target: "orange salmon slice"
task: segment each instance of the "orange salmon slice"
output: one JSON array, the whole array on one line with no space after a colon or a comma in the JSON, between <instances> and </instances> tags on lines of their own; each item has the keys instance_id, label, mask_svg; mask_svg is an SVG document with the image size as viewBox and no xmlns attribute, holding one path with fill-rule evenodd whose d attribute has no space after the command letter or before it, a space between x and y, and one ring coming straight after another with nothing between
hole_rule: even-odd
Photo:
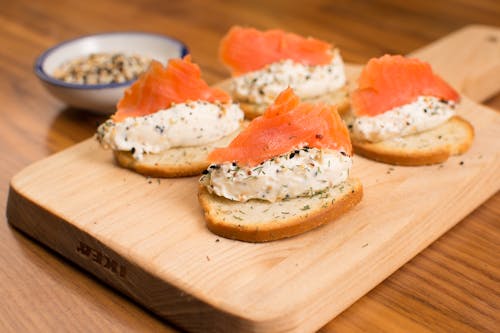
<instances>
[{"instance_id":1,"label":"orange salmon slice","mask_svg":"<svg viewBox=\"0 0 500 333\"><path fill-rule=\"evenodd\" d=\"M290 59L296 62L308 65L324 65L330 63L333 57L333 48L332 44L316 39L310 37L306 38L296 34L277 29L265 31L260 31L253 28L245 28L234 25L222 40L220 45L219 54L223 63L230 67L234 75L240 75L252 71L261 69L267 65L281 60Z\"/></svg>"},{"instance_id":2,"label":"orange salmon slice","mask_svg":"<svg viewBox=\"0 0 500 333\"><path fill-rule=\"evenodd\" d=\"M157 61L152 61L148 70L144 73L126 90L124 95L117 105L117 111L111 118L117 122L121 121L128 117L136 117L143 116L154 113L160 110L168 108L174 103L180 103L188 101L201 101L228 103L231 100L229 95L225 92L219 89L209 87L207 83L201 78L201 71L198 65L192 63L190 55L186 55L183 59L170 59L166 67Z\"/></svg>"},{"instance_id":3,"label":"orange salmon slice","mask_svg":"<svg viewBox=\"0 0 500 333\"><path fill-rule=\"evenodd\" d=\"M305 146L338 150L342 149L351 156L352 147L347 128L337 112L335 106L322 104L301 103L299 97L295 95L292 89L288 88L282 92L262 116L255 118L227 147L214 150L209 156L209 161L213 163L236 162L241 165L254 166L264 161L291 151L291 150Z\"/></svg>"},{"instance_id":4,"label":"orange salmon slice","mask_svg":"<svg viewBox=\"0 0 500 333\"><path fill-rule=\"evenodd\" d=\"M420 96L431 96L450 101L459 101L459 94L441 78L433 72L431 66L427 63L417 59L407 58L400 55L385 55L379 58L374 58L369 61L362 71L358 81L358 88L353 92L351 102L355 114L359 116L375 116L400 106L413 102Z\"/></svg>"}]
</instances>

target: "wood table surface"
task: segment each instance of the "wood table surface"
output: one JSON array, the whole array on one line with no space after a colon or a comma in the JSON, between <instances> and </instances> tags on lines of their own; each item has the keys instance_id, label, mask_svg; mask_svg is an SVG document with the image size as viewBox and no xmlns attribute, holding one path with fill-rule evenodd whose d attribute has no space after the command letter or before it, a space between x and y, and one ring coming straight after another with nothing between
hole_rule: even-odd
<instances>
[{"instance_id":1,"label":"wood table surface","mask_svg":"<svg viewBox=\"0 0 500 333\"><path fill-rule=\"evenodd\" d=\"M76 1L14 1L0 0L0 7L0 154L0 201L1 209L5 211L9 181L13 175L32 162L64 149L92 135L97 126L104 118L67 107L46 92L33 73L32 66L37 55L54 44L79 35L108 31L138 30L168 34L187 42L195 62L199 63L208 82L213 84L229 75L217 58L218 41L232 24L250 25L260 28L280 28L332 41L340 47L346 61L356 63L387 53L408 53L468 24L500 25L500 2L495 0L417 1L277 1L166 1L156 0L134 1L108 0ZM499 332L500 325L500 197L497 193L442 237L323 328L321 332ZM53 252L14 230L8 224L3 213L0 226L0 332L177 332L176 328L143 309L132 301L118 294ZM484 104L500 110L500 94Z\"/></svg>"}]
</instances>

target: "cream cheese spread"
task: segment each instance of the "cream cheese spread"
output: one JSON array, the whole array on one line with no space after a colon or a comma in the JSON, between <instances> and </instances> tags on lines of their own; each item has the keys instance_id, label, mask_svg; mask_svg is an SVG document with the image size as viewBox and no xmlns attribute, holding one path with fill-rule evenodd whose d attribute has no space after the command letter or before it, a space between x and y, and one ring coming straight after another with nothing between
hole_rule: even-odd
<instances>
[{"instance_id":1,"label":"cream cheese spread","mask_svg":"<svg viewBox=\"0 0 500 333\"><path fill-rule=\"evenodd\" d=\"M136 160L141 160L144 153L158 153L164 150L175 147L197 146L206 144L217 140L237 130L243 119L243 113L237 104L220 104L203 101L190 101L173 105L169 108L141 117L129 117L120 122L108 120L97 129L97 137L103 147L123 151L130 151Z\"/></svg>"},{"instance_id":2,"label":"cream cheese spread","mask_svg":"<svg viewBox=\"0 0 500 333\"><path fill-rule=\"evenodd\" d=\"M232 92L235 99L254 104L271 104L279 94L280 92L289 87L293 88L296 94L302 98L309 98L319 96L338 89L345 85L346 80L343 61L338 51L335 51L331 63L324 65L311 66L295 62L291 60L284 60L270 64L261 70L253 71L237 77L232 80Z\"/></svg>"},{"instance_id":3,"label":"cream cheese spread","mask_svg":"<svg viewBox=\"0 0 500 333\"><path fill-rule=\"evenodd\" d=\"M343 182L348 178L350 169L352 165L352 159L344 151L326 150L305 147L305 148L293 150L286 154L267 160L256 166L250 167L243 167L233 163L214 164L209 167L207 173L199 180L207 188L209 192L229 199L243 202L252 199L258 199L273 202L280 200L303 196L311 196Z\"/></svg>"},{"instance_id":4,"label":"cream cheese spread","mask_svg":"<svg viewBox=\"0 0 500 333\"><path fill-rule=\"evenodd\" d=\"M400 137L425 131L436 127L442 124L452 117L455 113L454 109L455 103L451 101L446 101L435 97L427 96L419 96L415 102L394 108L379 115L371 117L367 116L356 117L349 127L352 136L358 140L374 142L382 141L396 137Z\"/></svg>"}]
</instances>

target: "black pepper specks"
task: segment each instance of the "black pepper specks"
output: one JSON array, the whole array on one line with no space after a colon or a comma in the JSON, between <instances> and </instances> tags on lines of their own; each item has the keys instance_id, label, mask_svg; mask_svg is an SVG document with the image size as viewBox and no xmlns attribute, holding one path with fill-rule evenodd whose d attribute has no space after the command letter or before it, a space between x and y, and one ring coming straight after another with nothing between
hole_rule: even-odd
<instances>
[{"instance_id":1,"label":"black pepper specks","mask_svg":"<svg viewBox=\"0 0 500 333\"><path fill-rule=\"evenodd\" d=\"M165 129L165 127L164 126L156 125L155 127L155 131L159 133L159 134L163 134L163 133Z\"/></svg>"}]
</instances>

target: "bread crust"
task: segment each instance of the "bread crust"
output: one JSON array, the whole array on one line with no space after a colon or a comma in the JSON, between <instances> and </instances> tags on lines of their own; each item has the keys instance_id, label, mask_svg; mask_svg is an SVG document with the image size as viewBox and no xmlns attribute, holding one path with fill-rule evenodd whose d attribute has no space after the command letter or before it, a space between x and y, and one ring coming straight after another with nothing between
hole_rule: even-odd
<instances>
[{"instance_id":1,"label":"bread crust","mask_svg":"<svg viewBox=\"0 0 500 333\"><path fill-rule=\"evenodd\" d=\"M338 113L341 115L348 111L350 107L349 91L347 85L345 85L337 90L317 97L309 98L305 98L301 100L304 102L308 102L312 103L323 102L329 104L336 104ZM263 114L269 106L268 104L258 104L248 103L243 101L239 101L240 107L245 113L245 118L249 119L253 119Z\"/></svg>"},{"instance_id":2,"label":"bread crust","mask_svg":"<svg viewBox=\"0 0 500 333\"><path fill-rule=\"evenodd\" d=\"M251 200L245 203L238 202L210 194L204 186L200 185L198 196L200 204L204 211L207 226L210 231L223 237L248 242L264 242L277 240L301 234L333 220L351 209L361 201L364 192L361 183L358 179L350 178L334 190L331 191L332 196L316 198L307 200L311 198L297 198L282 202L269 203L258 200ZM241 207L249 207L256 205L269 209L254 214L260 214L259 221L255 223L242 223L241 218L237 219L232 212L241 212ZM282 209L290 209L289 216L282 220L276 219L269 210L275 208ZM307 202L307 207L312 206L307 210L300 209ZM341 185L344 192L336 192ZM277 207L280 203L285 205Z\"/></svg>"},{"instance_id":3,"label":"bread crust","mask_svg":"<svg viewBox=\"0 0 500 333\"><path fill-rule=\"evenodd\" d=\"M200 175L209 165L208 156L213 149L226 146L231 142L248 123L244 122L238 131L236 131L227 136L209 144L202 146L186 147L172 148L157 154L144 154L142 161L137 161L129 151L113 151L115 159L118 165L146 176L164 178L182 177Z\"/></svg>"},{"instance_id":4,"label":"bread crust","mask_svg":"<svg viewBox=\"0 0 500 333\"><path fill-rule=\"evenodd\" d=\"M151 163L135 160L130 152L120 151L114 151L114 156L117 163L121 166L146 176L161 178L184 177L198 175L209 166L208 161L200 161L188 163L185 163L181 165L173 163L172 164L166 163Z\"/></svg>"},{"instance_id":5,"label":"bread crust","mask_svg":"<svg viewBox=\"0 0 500 333\"><path fill-rule=\"evenodd\" d=\"M374 143L352 140L353 148L355 153L370 159L389 164L408 166L414 166L427 165L441 163L447 160L450 156L463 154L469 149L472 144L474 136L474 130L471 124L460 116L454 116L445 123L434 129L424 132L400 138Z\"/></svg>"}]
</instances>

